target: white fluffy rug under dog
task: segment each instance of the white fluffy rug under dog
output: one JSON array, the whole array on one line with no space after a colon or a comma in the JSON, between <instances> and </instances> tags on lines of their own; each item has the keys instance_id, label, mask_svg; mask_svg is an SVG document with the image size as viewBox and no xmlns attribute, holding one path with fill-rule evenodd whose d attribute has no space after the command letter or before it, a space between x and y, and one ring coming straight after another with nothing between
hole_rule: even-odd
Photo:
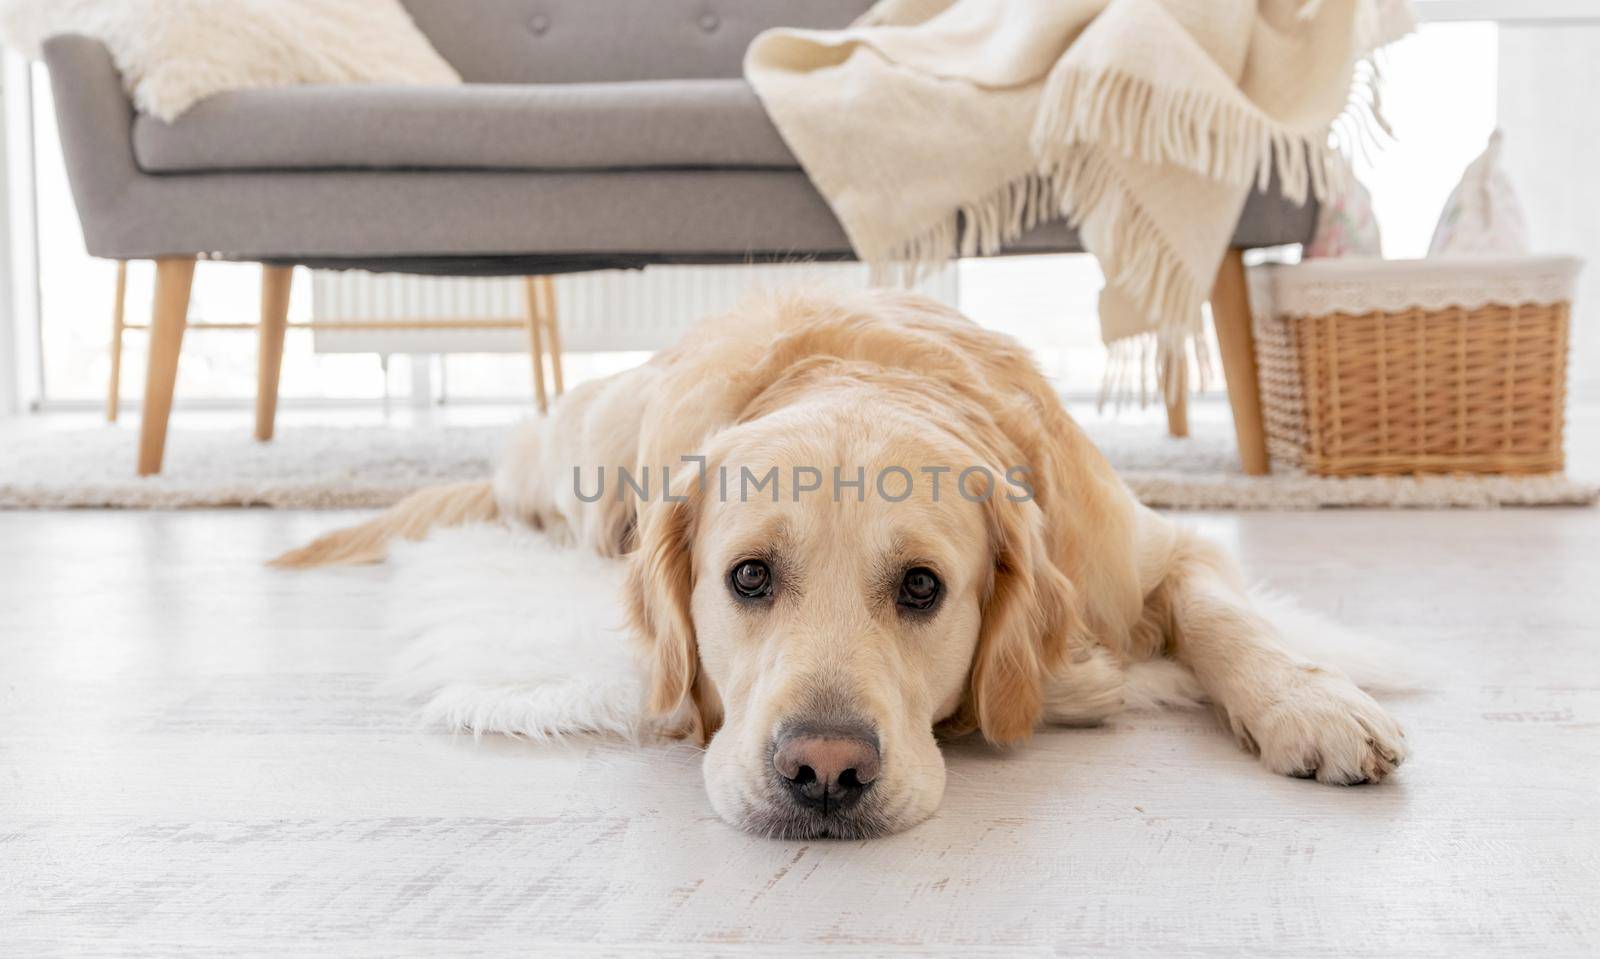
<instances>
[{"instance_id":1,"label":"white fluffy rug under dog","mask_svg":"<svg viewBox=\"0 0 1600 959\"><path fill-rule=\"evenodd\" d=\"M391 693L419 703L425 724L476 734L502 734L541 740L588 734L648 742L661 734L643 712L644 690L624 625L621 562L553 546L539 533L485 525L438 531L425 541L399 545L392 556L389 601L383 604L390 634L405 647L393 670ZM1344 672L1357 684L1377 694L1414 689L1417 671L1403 652L1374 637L1356 635L1276 594L1258 593L1257 606L1280 629L1285 646L1309 660ZM1135 665L1128 670L1124 700L1129 709L1198 706L1201 693L1192 674L1169 660ZM339 576L345 571L334 569L285 575Z\"/></svg>"},{"instance_id":2,"label":"white fluffy rug under dog","mask_svg":"<svg viewBox=\"0 0 1600 959\"><path fill-rule=\"evenodd\" d=\"M138 433L133 429L110 427L0 439L0 508L61 507L156 508L250 506L309 509L382 507L421 486L487 477L508 427L415 428L411 429L306 427L285 425L271 444L254 443L244 427L226 431L174 431L168 440L166 468L161 476L139 479L132 474ZM1280 473L1267 477L1246 477L1239 470L1229 425L1192 416L1195 436L1181 440L1168 437L1160 424L1149 420L1093 420L1085 426L1144 503L1157 507L1183 509L1301 509L1342 506L1435 508L1594 504L1597 486L1560 475L1533 477L1320 478Z\"/></svg>"},{"instance_id":3,"label":"white fluffy rug under dog","mask_svg":"<svg viewBox=\"0 0 1600 959\"><path fill-rule=\"evenodd\" d=\"M422 718L429 724L481 734L496 733L542 739L580 733L609 734L641 742L655 732L644 718L642 681L632 656L621 601L622 563L580 551L552 547L541 534L486 525L440 531L424 542L399 545L393 555L392 601L386 605L390 633L408 644L396 664L390 691L422 704ZM339 575L337 569L308 575Z\"/></svg>"}]
</instances>

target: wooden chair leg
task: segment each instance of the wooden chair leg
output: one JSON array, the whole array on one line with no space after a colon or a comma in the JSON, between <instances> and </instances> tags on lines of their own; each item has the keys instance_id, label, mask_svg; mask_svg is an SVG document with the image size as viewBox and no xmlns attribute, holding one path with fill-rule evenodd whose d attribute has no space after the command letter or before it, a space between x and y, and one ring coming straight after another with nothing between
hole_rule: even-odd
<instances>
[{"instance_id":1,"label":"wooden chair leg","mask_svg":"<svg viewBox=\"0 0 1600 959\"><path fill-rule=\"evenodd\" d=\"M148 363L143 406L137 472L142 476L160 473L167 431L196 262L195 257L170 257L156 260L156 280L149 341Z\"/></svg>"},{"instance_id":2,"label":"wooden chair leg","mask_svg":"<svg viewBox=\"0 0 1600 959\"><path fill-rule=\"evenodd\" d=\"M113 303L112 332L110 347L110 372L107 396L106 415L108 422L114 423L118 421L120 406L120 383L125 325L125 310L127 267L127 260L118 260L117 264Z\"/></svg>"},{"instance_id":3,"label":"wooden chair leg","mask_svg":"<svg viewBox=\"0 0 1600 959\"><path fill-rule=\"evenodd\" d=\"M1170 364L1176 362L1177 366L1169 372L1165 365L1162 371L1162 381L1164 386L1171 379L1171 390L1165 391L1167 421L1170 435L1177 438L1187 437L1189 433L1187 414L1188 390L1186 357L1170 357L1164 362Z\"/></svg>"},{"instance_id":4,"label":"wooden chair leg","mask_svg":"<svg viewBox=\"0 0 1600 959\"><path fill-rule=\"evenodd\" d=\"M533 387L536 404L540 414L547 412L548 406L544 383L543 342L543 322L541 316L541 297L538 287L539 277L524 277L525 309L530 341L530 353L533 377Z\"/></svg>"},{"instance_id":5,"label":"wooden chair leg","mask_svg":"<svg viewBox=\"0 0 1600 959\"><path fill-rule=\"evenodd\" d=\"M541 312L545 324L546 342L546 350L551 362L551 370L554 395L560 397L564 392L564 376L562 362L562 349L559 328L559 321L553 276L544 276L540 278Z\"/></svg>"},{"instance_id":6,"label":"wooden chair leg","mask_svg":"<svg viewBox=\"0 0 1600 959\"><path fill-rule=\"evenodd\" d=\"M274 435L280 376L293 277L293 266L275 266L263 265L262 269L255 435L258 441L270 441Z\"/></svg>"},{"instance_id":7,"label":"wooden chair leg","mask_svg":"<svg viewBox=\"0 0 1600 959\"><path fill-rule=\"evenodd\" d=\"M1244 472L1250 475L1264 475L1270 472L1251 319L1251 310L1241 250L1229 249L1218 272L1211 300L1213 317L1237 438L1239 452Z\"/></svg>"}]
</instances>

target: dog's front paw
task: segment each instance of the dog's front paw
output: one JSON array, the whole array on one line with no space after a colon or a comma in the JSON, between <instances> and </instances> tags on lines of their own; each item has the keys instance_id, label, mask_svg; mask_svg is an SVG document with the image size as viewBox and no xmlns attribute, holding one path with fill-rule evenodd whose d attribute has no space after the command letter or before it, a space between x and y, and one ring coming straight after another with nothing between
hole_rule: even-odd
<instances>
[{"instance_id":1,"label":"dog's front paw","mask_svg":"<svg viewBox=\"0 0 1600 959\"><path fill-rule=\"evenodd\" d=\"M1247 749L1257 752L1263 764L1276 773L1302 778L1314 778L1323 783L1346 785L1381 782L1408 756L1403 733L1398 725L1371 697L1346 680L1312 668L1283 686L1267 705L1246 715L1230 715L1230 723Z\"/></svg>"}]
</instances>

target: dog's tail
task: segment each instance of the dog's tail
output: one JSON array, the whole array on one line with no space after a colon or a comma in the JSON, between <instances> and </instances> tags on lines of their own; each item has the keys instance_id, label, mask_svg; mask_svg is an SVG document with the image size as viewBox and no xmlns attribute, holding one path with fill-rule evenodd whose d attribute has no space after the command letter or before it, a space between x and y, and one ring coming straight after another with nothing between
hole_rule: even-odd
<instances>
[{"instance_id":1,"label":"dog's tail","mask_svg":"<svg viewBox=\"0 0 1600 959\"><path fill-rule=\"evenodd\" d=\"M390 543L397 539L416 540L423 538L431 529L494 520L500 513L491 483L484 481L426 488L411 495L372 520L322 536L310 544L290 551L270 561L269 565L284 568L308 568L333 565L355 565L378 563L386 558Z\"/></svg>"}]
</instances>

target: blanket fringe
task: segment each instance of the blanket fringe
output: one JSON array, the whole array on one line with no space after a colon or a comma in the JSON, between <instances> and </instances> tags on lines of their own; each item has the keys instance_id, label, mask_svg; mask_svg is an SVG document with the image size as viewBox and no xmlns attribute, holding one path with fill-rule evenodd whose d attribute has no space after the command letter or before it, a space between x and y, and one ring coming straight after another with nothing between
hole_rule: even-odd
<instances>
[{"instance_id":1,"label":"blanket fringe","mask_svg":"<svg viewBox=\"0 0 1600 959\"><path fill-rule=\"evenodd\" d=\"M1159 88L1146 79L1116 70L1063 69L1049 76L1031 135L1031 148L1042 165L1050 166L1085 143L1145 163L1175 165L1223 182L1254 185L1258 191L1266 191L1276 170L1282 194L1298 204L1312 196L1325 201L1345 158L1369 155L1394 136L1381 111L1381 49L1416 29L1415 14L1404 0L1363 0L1354 22L1356 57L1346 106L1327 124L1299 130L1276 122L1246 100L1234 101L1198 90ZM1310 0L1301 8L1302 17L1313 17L1322 0Z\"/></svg>"},{"instance_id":2,"label":"blanket fringe","mask_svg":"<svg viewBox=\"0 0 1600 959\"><path fill-rule=\"evenodd\" d=\"M954 256L990 255L1046 219L1061 215L1079 231L1085 245L1108 269L1105 281L1130 295L1147 315L1164 317L1197 316L1206 295L1165 240L1152 217L1130 199L1113 166L1093 150L1079 149L1060 155L1043 170L1022 175L986 195L960 205L958 210L894 249L874 267L874 281L910 285Z\"/></svg>"},{"instance_id":3,"label":"blanket fringe","mask_svg":"<svg viewBox=\"0 0 1600 959\"><path fill-rule=\"evenodd\" d=\"M1214 362L1208 340L1197 332L1192 335L1182 329L1175 335L1170 331L1158 330L1124 337L1107 344L1107 362L1096 401L1097 411L1103 412L1108 405L1117 412L1136 399L1140 409L1147 407L1155 397L1173 398L1185 387L1178 375L1179 366L1192 362L1196 373L1195 392L1206 392L1216 381Z\"/></svg>"},{"instance_id":4,"label":"blanket fringe","mask_svg":"<svg viewBox=\"0 0 1600 959\"><path fill-rule=\"evenodd\" d=\"M1127 336L1109 344L1111 359L1101 395L1121 401L1134 394L1136 376L1141 403L1147 402L1154 382L1165 396L1176 391L1176 378L1164 380L1154 371L1174 369L1163 361L1171 354L1187 355L1192 343L1204 375L1211 367L1199 338L1201 307L1209 293L1186 270L1152 218L1128 196L1113 163L1091 149L1078 149L1060 156L1045 170L1020 176L985 196L968 202L872 265L872 283L908 287L955 256L990 255L1046 219L1063 215L1079 232L1085 248L1095 254L1106 271L1105 282L1126 294L1144 315L1161 318L1160 330L1147 336Z\"/></svg>"},{"instance_id":5,"label":"blanket fringe","mask_svg":"<svg viewBox=\"0 0 1600 959\"><path fill-rule=\"evenodd\" d=\"M1207 293L1191 275L1147 212L1134 201L1118 178L1116 167L1095 150L1079 149L1058 157L1047 172L1059 210L1079 232L1086 248L1095 253L1106 270L1105 281L1130 297L1145 316L1162 318L1162 327L1172 326L1186 335L1193 332Z\"/></svg>"},{"instance_id":6,"label":"blanket fringe","mask_svg":"<svg viewBox=\"0 0 1600 959\"><path fill-rule=\"evenodd\" d=\"M892 250L884 257L871 261L871 282L875 285L911 286L955 257L989 256L997 253L1008 243L1047 220L1058 216L1056 191L1046 175L1029 171L985 195L961 204L955 211Z\"/></svg>"},{"instance_id":7,"label":"blanket fringe","mask_svg":"<svg viewBox=\"0 0 1600 959\"><path fill-rule=\"evenodd\" d=\"M1250 104L1232 102L1200 90L1159 88L1143 78L1115 70L1092 73L1079 68L1057 71L1048 81L1031 136L1032 150L1043 164L1053 164L1086 145L1149 164L1171 164L1222 182L1267 188L1276 169L1282 193L1294 202L1303 204L1311 194L1323 199L1338 158L1329 147L1326 126L1297 131L1277 123ZM1353 122L1362 122L1359 112L1347 107Z\"/></svg>"},{"instance_id":8,"label":"blanket fringe","mask_svg":"<svg viewBox=\"0 0 1600 959\"><path fill-rule=\"evenodd\" d=\"M1095 253L1106 271L1105 282L1129 298L1143 315L1157 319L1156 329L1148 334L1123 337L1108 343L1108 362L1098 402L1102 409L1109 398L1117 409L1134 394L1134 379L1137 375L1140 406L1150 402L1152 382L1162 397L1175 398L1183 387L1177 371L1189 362L1190 349L1194 350L1202 390L1209 384L1211 364L1201 333L1202 305L1210 294L1184 266L1148 213L1133 200L1117 176L1117 166L1097 151L1081 148L1058 157L1048 172L1058 208L1079 231L1085 247Z\"/></svg>"},{"instance_id":9,"label":"blanket fringe","mask_svg":"<svg viewBox=\"0 0 1600 959\"><path fill-rule=\"evenodd\" d=\"M1394 133L1383 113L1381 91L1383 80L1383 51L1374 51L1355 65L1348 103L1344 110L1329 123L1330 150L1353 161L1358 157L1370 164L1385 145L1394 139Z\"/></svg>"}]
</instances>

